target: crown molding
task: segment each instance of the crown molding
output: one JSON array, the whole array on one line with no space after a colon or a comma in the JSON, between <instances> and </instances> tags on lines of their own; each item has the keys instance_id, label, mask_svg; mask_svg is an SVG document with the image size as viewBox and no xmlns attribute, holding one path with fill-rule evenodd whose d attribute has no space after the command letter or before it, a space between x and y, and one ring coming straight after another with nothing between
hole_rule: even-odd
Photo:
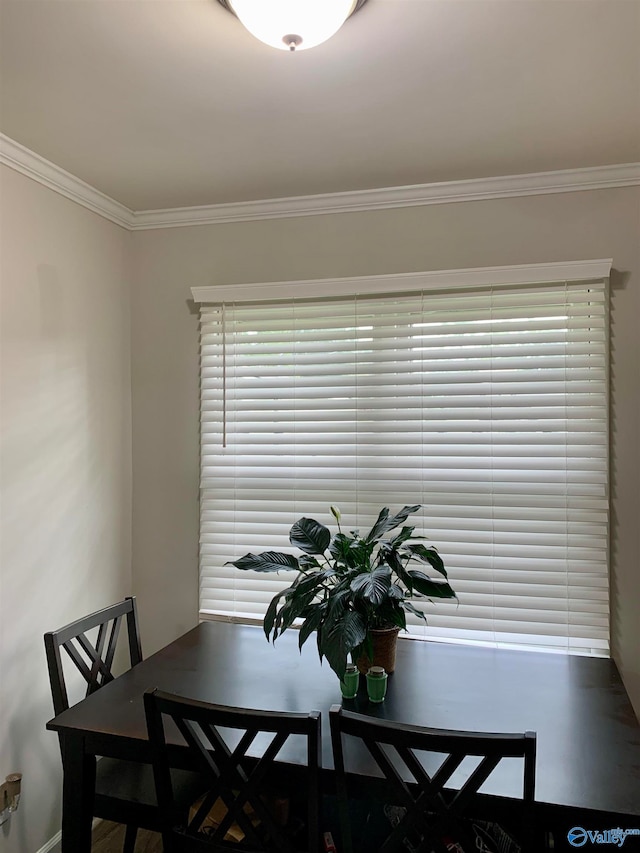
<instances>
[{"instance_id":1,"label":"crown molding","mask_svg":"<svg viewBox=\"0 0 640 853\"><path fill-rule=\"evenodd\" d=\"M68 172L0 132L0 163L5 165L126 229L132 229L133 213L129 209Z\"/></svg>"},{"instance_id":2,"label":"crown molding","mask_svg":"<svg viewBox=\"0 0 640 853\"><path fill-rule=\"evenodd\" d=\"M203 206L137 212L133 214L132 230L216 224L328 214L370 211L437 204L592 190L640 185L640 163L625 164L520 175L496 177L387 188Z\"/></svg>"},{"instance_id":3,"label":"crown molding","mask_svg":"<svg viewBox=\"0 0 640 853\"><path fill-rule=\"evenodd\" d=\"M385 188L169 209L133 211L22 145L0 133L0 162L121 226L131 231L200 225L207 225L341 213L348 213L430 205L635 186L640 185L640 163L634 163L576 169Z\"/></svg>"}]
</instances>

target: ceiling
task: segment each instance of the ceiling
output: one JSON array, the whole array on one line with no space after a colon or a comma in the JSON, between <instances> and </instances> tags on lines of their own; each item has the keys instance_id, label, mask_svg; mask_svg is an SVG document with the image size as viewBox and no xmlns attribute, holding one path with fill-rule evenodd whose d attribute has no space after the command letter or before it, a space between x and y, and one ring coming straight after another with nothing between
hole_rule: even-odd
<instances>
[{"instance_id":1,"label":"ceiling","mask_svg":"<svg viewBox=\"0 0 640 853\"><path fill-rule=\"evenodd\" d=\"M371 0L326 44L299 54L276 51L253 39L216 0L0 0L0 131L135 211L388 187L640 161L640 0Z\"/></svg>"}]
</instances>

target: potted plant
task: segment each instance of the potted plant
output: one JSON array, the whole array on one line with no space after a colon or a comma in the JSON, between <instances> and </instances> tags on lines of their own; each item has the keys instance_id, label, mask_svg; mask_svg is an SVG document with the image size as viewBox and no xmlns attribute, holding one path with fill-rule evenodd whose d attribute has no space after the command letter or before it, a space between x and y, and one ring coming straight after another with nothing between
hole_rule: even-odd
<instances>
[{"instance_id":1,"label":"potted plant","mask_svg":"<svg viewBox=\"0 0 640 853\"><path fill-rule=\"evenodd\" d=\"M395 640L400 629L406 628L406 612L411 613L426 621L424 613L414 605L414 601L437 598L457 598L449 583L443 562L435 547L426 545L421 536L414 535L415 527L402 524L422 507L415 505L405 507L392 517L387 507L383 508L371 530L362 537L358 530L342 532L340 510L330 507L339 529L335 536L321 522L304 517L295 522L290 531L290 543L304 553L300 556L272 551L247 555L230 563L239 569L263 572L277 572L285 569L299 572L292 584L274 596L263 619L266 638L274 640L297 620L301 620L299 639L300 648L315 630L320 658L325 657L339 678L343 677L349 655L363 672L370 663L379 663L374 653L375 632L384 632L391 636L395 660ZM432 568L441 577L436 579L425 574L424 567ZM393 671L393 662L387 661L386 671ZM389 538L390 532L401 526L400 532Z\"/></svg>"}]
</instances>

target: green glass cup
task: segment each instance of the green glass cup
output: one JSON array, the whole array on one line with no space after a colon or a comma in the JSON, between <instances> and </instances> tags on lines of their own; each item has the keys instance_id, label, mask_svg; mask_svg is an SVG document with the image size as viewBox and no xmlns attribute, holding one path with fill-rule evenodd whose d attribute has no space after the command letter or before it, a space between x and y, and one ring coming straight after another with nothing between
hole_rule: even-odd
<instances>
[{"instance_id":1,"label":"green glass cup","mask_svg":"<svg viewBox=\"0 0 640 853\"><path fill-rule=\"evenodd\" d=\"M375 666L369 668L366 676L368 697L370 702L379 703L383 701L385 697L387 688L387 682L388 676L383 667Z\"/></svg>"},{"instance_id":2,"label":"green glass cup","mask_svg":"<svg viewBox=\"0 0 640 853\"><path fill-rule=\"evenodd\" d=\"M350 699L354 698L357 694L359 685L359 673L358 669L353 663L347 666L343 679L340 682L340 687L343 698Z\"/></svg>"}]
</instances>

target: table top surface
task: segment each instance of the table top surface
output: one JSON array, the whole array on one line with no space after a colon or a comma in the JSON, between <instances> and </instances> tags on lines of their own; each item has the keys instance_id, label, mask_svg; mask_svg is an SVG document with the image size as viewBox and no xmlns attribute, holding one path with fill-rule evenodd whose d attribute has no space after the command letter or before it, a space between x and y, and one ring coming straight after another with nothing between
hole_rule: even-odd
<instances>
[{"instance_id":1,"label":"table top surface","mask_svg":"<svg viewBox=\"0 0 640 853\"><path fill-rule=\"evenodd\" d=\"M396 670L389 678L387 696L382 705L369 704L363 683L355 700L344 700L345 708L399 722L439 728L493 732L536 731L538 744L536 800L543 803L640 816L640 728L616 667L610 659L475 647L401 639L398 643ZM312 637L299 653L297 631L288 631L273 644L268 643L260 627L219 622L205 622L49 722L47 728L64 733L84 733L88 744L99 739L101 748L112 743L115 755L128 748L145 752L147 740L142 697L146 688L157 688L197 699L236 707L303 712L319 709L323 714L323 766L332 768L328 712L330 705L342 702L338 680L325 661L321 666ZM503 796L518 796L513 787L518 777L514 766L488 782L485 792Z\"/></svg>"}]
</instances>

